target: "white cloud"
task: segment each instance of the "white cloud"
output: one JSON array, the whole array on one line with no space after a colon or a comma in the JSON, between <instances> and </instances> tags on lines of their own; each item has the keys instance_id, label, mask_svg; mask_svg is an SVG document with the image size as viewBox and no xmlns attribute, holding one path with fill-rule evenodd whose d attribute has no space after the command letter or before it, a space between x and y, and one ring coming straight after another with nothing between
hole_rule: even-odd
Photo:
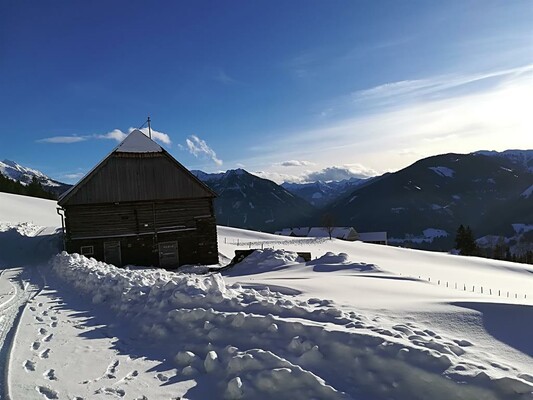
<instances>
[{"instance_id":1,"label":"white cloud","mask_svg":"<svg viewBox=\"0 0 533 400\"><path fill-rule=\"evenodd\" d=\"M127 135L127 134L118 129L115 129L103 135L96 135L95 137L99 139L108 139L115 140L118 142L122 142L120 141L124 140Z\"/></svg>"},{"instance_id":2,"label":"white cloud","mask_svg":"<svg viewBox=\"0 0 533 400\"><path fill-rule=\"evenodd\" d=\"M348 164L350 165L338 166L333 166L314 171L305 171L299 174L287 174L282 172L261 170L259 171L254 171L253 174L263 178L271 180L279 184L284 182L297 183L305 183L319 181L323 181L327 182L332 181L339 181L354 178L363 179L379 175L379 173L371 169L358 164Z\"/></svg>"},{"instance_id":3,"label":"white cloud","mask_svg":"<svg viewBox=\"0 0 533 400\"><path fill-rule=\"evenodd\" d=\"M337 166L327 167L321 170L308 173L301 178L306 182L321 181L339 181L354 178L362 179L378 175L376 171L370 169L358 164L354 164L350 166L339 167Z\"/></svg>"},{"instance_id":4,"label":"white cloud","mask_svg":"<svg viewBox=\"0 0 533 400\"><path fill-rule=\"evenodd\" d=\"M61 179L66 180L69 182L76 182L84 176L85 176L85 173L83 172L79 172L77 173L68 173L61 175Z\"/></svg>"},{"instance_id":5,"label":"white cloud","mask_svg":"<svg viewBox=\"0 0 533 400\"><path fill-rule=\"evenodd\" d=\"M272 171L263 171L259 170L261 171L256 171L252 172L252 174L262 178L267 179L280 184L284 182L299 183L304 183L301 177L297 175L293 175L280 173Z\"/></svg>"},{"instance_id":6,"label":"white cloud","mask_svg":"<svg viewBox=\"0 0 533 400\"><path fill-rule=\"evenodd\" d=\"M169 135L159 131L152 129L151 132L152 135L152 139L156 140L167 145L167 146L171 146L172 143L170 138ZM139 130L147 136L149 136L149 132L148 128L143 128ZM130 133L134 130L139 129L130 127L128 131L128 133Z\"/></svg>"},{"instance_id":7,"label":"white cloud","mask_svg":"<svg viewBox=\"0 0 533 400\"><path fill-rule=\"evenodd\" d=\"M120 142L126 138L135 128L130 127L127 134L119 129L115 129L105 134L98 134L79 136L74 135L72 136L58 136L37 140L37 142L46 143L64 143L68 144L75 143L92 139L100 139L113 140ZM169 135L152 129L152 139L156 140L165 144L170 147L172 142L171 141ZM147 136L149 136L148 128L142 128L141 131Z\"/></svg>"},{"instance_id":8,"label":"white cloud","mask_svg":"<svg viewBox=\"0 0 533 400\"><path fill-rule=\"evenodd\" d=\"M236 83L238 82L223 71L221 69L214 77L215 80L223 84L227 85L231 85Z\"/></svg>"},{"instance_id":9,"label":"white cloud","mask_svg":"<svg viewBox=\"0 0 533 400\"><path fill-rule=\"evenodd\" d=\"M279 163L278 165L286 167L294 167L307 166L314 165L314 163L308 161L302 160L289 160Z\"/></svg>"},{"instance_id":10,"label":"white cloud","mask_svg":"<svg viewBox=\"0 0 533 400\"><path fill-rule=\"evenodd\" d=\"M214 150L208 146L206 142L195 135L191 135L186 140L186 144L189 151L192 154L196 157L204 157L212 160L216 164L220 166L224 163L221 159L217 158L216 154Z\"/></svg>"},{"instance_id":11,"label":"white cloud","mask_svg":"<svg viewBox=\"0 0 533 400\"><path fill-rule=\"evenodd\" d=\"M399 92L409 93L410 101L398 99L386 107L377 107L370 113L323 124L321 128L285 133L272 140L269 148L258 152L255 159L265 163L270 159L284 157L294 159L309 159L319 165L329 165L333 159L341 165L350 163L354 160L380 173L401 168L423 157L450 152L467 153L487 146L499 150L514 148L531 148L531 133L533 129L533 116L528 105L533 102L533 65L524 68L481 74L475 78L462 79L465 85L476 81L475 89L464 87L452 93L434 92L430 98L425 97L425 89L419 92L420 96L405 88L406 82L390 88L382 87L369 97L376 98L376 93L380 91L379 100L388 99L392 101ZM411 88L420 86L426 88L433 87L428 85L411 84ZM452 83L446 85L439 83L440 87L449 87ZM487 78L480 83L481 76ZM353 99L349 102L353 107Z\"/></svg>"},{"instance_id":12,"label":"white cloud","mask_svg":"<svg viewBox=\"0 0 533 400\"><path fill-rule=\"evenodd\" d=\"M68 144L75 143L87 140L87 136L55 136L53 137L45 138L38 140L36 142L43 143L66 144Z\"/></svg>"}]
</instances>

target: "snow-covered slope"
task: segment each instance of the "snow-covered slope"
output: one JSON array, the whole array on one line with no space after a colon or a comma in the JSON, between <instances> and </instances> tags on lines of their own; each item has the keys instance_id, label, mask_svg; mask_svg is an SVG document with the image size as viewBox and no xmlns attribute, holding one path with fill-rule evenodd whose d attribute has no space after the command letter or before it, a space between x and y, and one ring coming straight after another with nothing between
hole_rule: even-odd
<instances>
[{"instance_id":1,"label":"snow-covered slope","mask_svg":"<svg viewBox=\"0 0 533 400\"><path fill-rule=\"evenodd\" d=\"M13 161L5 159L7 160L0 161L0 173L6 177L25 185L31 183L34 178L40 183L43 188L58 195L71 186L52 179L40 171L27 167L25 167Z\"/></svg>"},{"instance_id":2,"label":"snow-covered slope","mask_svg":"<svg viewBox=\"0 0 533 400\"><path fill-rule=\"evenodd\" d=\"M482 151L478 151L472 154L479 154L487 156L502 158L510 160L513 163L525 168L529 170L529 172L533 173L533 149L529 150L508 150L500 152L494 151L488 151L484 150Z\"/></svg>"},{"instance_id":3,"label":"snow-covered slope","mask_svg":"<svg viewBox=\"0 0 533 400\"><path fill-rule=\"evenodd\" d=\"M219 195L214 202L216 218L219 222L231 226L273 232L286 226L292 226L307 220L312 217L316 210L304 200L294 195L279 185L269 180L258 177L242 169L230 170L224 173L208 174L199 171L191 171Z\"/></svg>"},{"instance_id":4,"label":"snow-covered slope","mask_svg":"<svg viewBox=\"0 0 533 400\"><path fill-rule=\"evenodd\" d=\"M263 248L221 274L192 275L141 267L122 269L77 255L58 254L48 267L49 254L43 251L43 235L25 237L12 231L0 232L0 250L10 256L18 256L20 267L6 268L0 276L0 362L7 360L0 393L21 399L64 398L104 399L108 398L265 399L531 399L533 394L533 346L529 335L533 327L533 268L526 265L337 240L305 238L290 238L219 226L219 251L228 259L236 249ZM54 210L44 203L34 203L34 211L49 214ZM16 328L11 340L1 330L10 324ZM306 263L294 252L311 252L312 260ZM36 254L32 268L26 267L26 253ZM15 343L5 359L6 343ZM0 221L6 218L2 201Z\"/></svg>"},{"instance_id":5,"label":"snow-covered slope","mask_svg":"<svg viewBox=\"0 0 533 400\"><path fill-rule=\"evenodd\" d=\"M19 222L30 222L42 226L61 226L61 221L60 216L56 213L57 202L53 200L49 200L32 197L18 195L0 192L0 222L18 223Z\"/></svg>"}]
</instances>

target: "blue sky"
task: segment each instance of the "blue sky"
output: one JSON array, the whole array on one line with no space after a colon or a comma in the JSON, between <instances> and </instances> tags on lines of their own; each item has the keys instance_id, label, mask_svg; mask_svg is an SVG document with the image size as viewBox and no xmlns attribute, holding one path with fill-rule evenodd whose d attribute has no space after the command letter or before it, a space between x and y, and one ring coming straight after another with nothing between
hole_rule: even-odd
<instances>
[{"instance_id":1,"label":"blue sky","mask_svg":"<svg viewBox=\"0 0 533 400\"><path fill-rule=\"evenodd\" d=\"M187 167L211 172L241 167L277 181L372 175L401 168L423 157L446 152L462 153L483 149L533 148L533 121L528 104L533 104L533 2L529 1L187 1L33 1L5 0L0 7L0 117L2 121L0 156L40 170L58 180L74 182L104 157L132 127L139 127L150 114L160 143Z\"/></svg>"}]
</instances>

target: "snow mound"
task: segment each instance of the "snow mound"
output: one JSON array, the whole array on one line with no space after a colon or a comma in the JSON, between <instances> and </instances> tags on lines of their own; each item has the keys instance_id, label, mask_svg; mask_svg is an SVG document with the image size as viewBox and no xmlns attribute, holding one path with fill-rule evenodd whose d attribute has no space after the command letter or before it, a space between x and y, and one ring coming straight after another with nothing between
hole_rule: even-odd
<instances>
[{"instance_id":1,"label":"snow mound","mask_svg":"<svg viewBox=\"0 0 533 400\"><path fill-rule=\"evenodd\" d=\"M304 260L298 256L296 252L281 250L283 249L272 249L268 248L263 250L256 250L241 261L230 269L227 273L228 275L253 274L275 271L288 268L292 265L304 262Z\"/></svg>"},{"instance_id":2,"label":"snow mound","mask_svg":"<svg viewBox=\"0 0 533 400\"><path fill-rule=\"evenodd\" d=\"M157 270L125 270L75 254L63 252L52 259L52 269L60 278L103 307L107 308L118 318L126 319L133 329L129 333L168 349L178 369L178 378L200 380L227 399L369 399L425 399L431 394L433 399L458 398L527 398L533 390L533 385L519 376L493 376L490 369L470 361L469 356L477 352L476 345L461 338L449 337L418 326L414 322L399 323L365 316L354 311L343 311L330 301L290 296L264 289L242 288L238 283L228 287L219 274L196 276ZM256 251L246 263L261 262L268 266L299 261L295 252ZM346 265L349 261L345 254L327 253L316 262Z\"/></svg>"},{"instance_id":3,"label":"snow mound","mask_svg":"<svg viewBox=\"0 0 533 400\"><path fill-rule=\"evenodd\" d=\"M348 270L360 272L375 272L379 270L375 265L363 263L355 263L350 261L348 254L344 253L334 254L336 253L328 252L316 259L306 263L306 265L314 266L313 270L316 272L331 272L341 270Z\"/></svg>"},{"instance_id":4,"label":"snow mound","mask_svg":"<svg viewBox=\"0 0 533 400\"><path fill-rule=\"evenodd\" d=\"M16 223L0 222L0 232L5 232L11 230L15 231L22 236L34 236L44 228L42 226L38 226L30 222Z\"/></svg>"}]
</instances>

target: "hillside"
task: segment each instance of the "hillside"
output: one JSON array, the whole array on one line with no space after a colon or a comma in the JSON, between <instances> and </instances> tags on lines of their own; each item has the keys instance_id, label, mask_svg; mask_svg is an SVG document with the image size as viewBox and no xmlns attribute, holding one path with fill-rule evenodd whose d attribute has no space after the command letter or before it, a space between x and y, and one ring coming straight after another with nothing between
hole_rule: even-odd
<instances>
[{"instance_id":1,"label":"hillside","mask_svg":"<svg viewBox=\"0 0 533 400\"><path fill-rule=\"evenodd\" d=\"M352 178L347 180L325 182L320 181L305 183L290 183L284 182L281 186L293 194L305 200L312 205L318 208L324 207L347 193L352 191L357 187L364 184L366 184L372 179L364 179Z\"/></svg>"},{"instance_id":2,"label":"hillside","mask_svg":"<svg viewBox=\"0 0 533 400\"><path fill-rule=\"evenodd\" d=\"M105 399L109 398L258 399L306 400L310 398L366 400L485 399L489 400L530 399L533 392L533 370L531 268L521 264L337 240L289 238L234 228L218 227L220 259L229 259L237 248L262 247L243 262L220 273L198 275L133 266L123 269L75 254L56 254L62 242L55 233L54 202L0 194L0 246L0 363L0 395L15 399L70 398ZM24 208L31 209L37 224L54 224L46 229L24 220ZM303 262L294 251L311 251L313 261ZM205 271L206 266L191 266L185 271Z\"/></svg>"},{"instance_id":3,"label":"hillside","mask_svg":"<svg viewBox=\"0 0 533 400\"><path fill-rule=\"evenodd\" d=\"M0 162L0 174L3 179L0 180L0 189L1 191L27 195L35 197L56 198L62 193L72 186L52 179L43 173L37 170L23 166L11 160L5 160Z\"/></svg>"},{"instance_id":4,"label":"hillside","mask_svg":"<svg viewBox=\"0 0 533 400\"><path fill-rule=\"evenodd\" d=\"M519 163L506 157L485 155L475 154L448 154L431 157L421 160L406 168L386 176L354 191L333 203L325 209L345 225L353 225L359 231L387 230L391 238L397 238L399 243L446 249L452 248L454 232L460 224L470 225L477 237L489 234L507 235L513 233L512 223L533 224L533 207L527 191L533 183L533 174L528 169L527 164ZM432 239L438 235L440 239Z\"/></svg>"},{"instance_id":5,"label":"hillside","mask_svg":"<svg viewBox=\"0 0 533 400\"><path fill-rule=\"evenodd\" d=\"M316 211L314 207L302 199L292 194L280 186L271 181L253 175L242 169L238 169L216 174L207 174L200 171L192 171L200 179L219 195L215 200L215 210L218 223L224 225L243 228L248 228L261 231L273 232L286 226L290 226L304 220L311 218Z\"/></svg>"}]
</instances>

